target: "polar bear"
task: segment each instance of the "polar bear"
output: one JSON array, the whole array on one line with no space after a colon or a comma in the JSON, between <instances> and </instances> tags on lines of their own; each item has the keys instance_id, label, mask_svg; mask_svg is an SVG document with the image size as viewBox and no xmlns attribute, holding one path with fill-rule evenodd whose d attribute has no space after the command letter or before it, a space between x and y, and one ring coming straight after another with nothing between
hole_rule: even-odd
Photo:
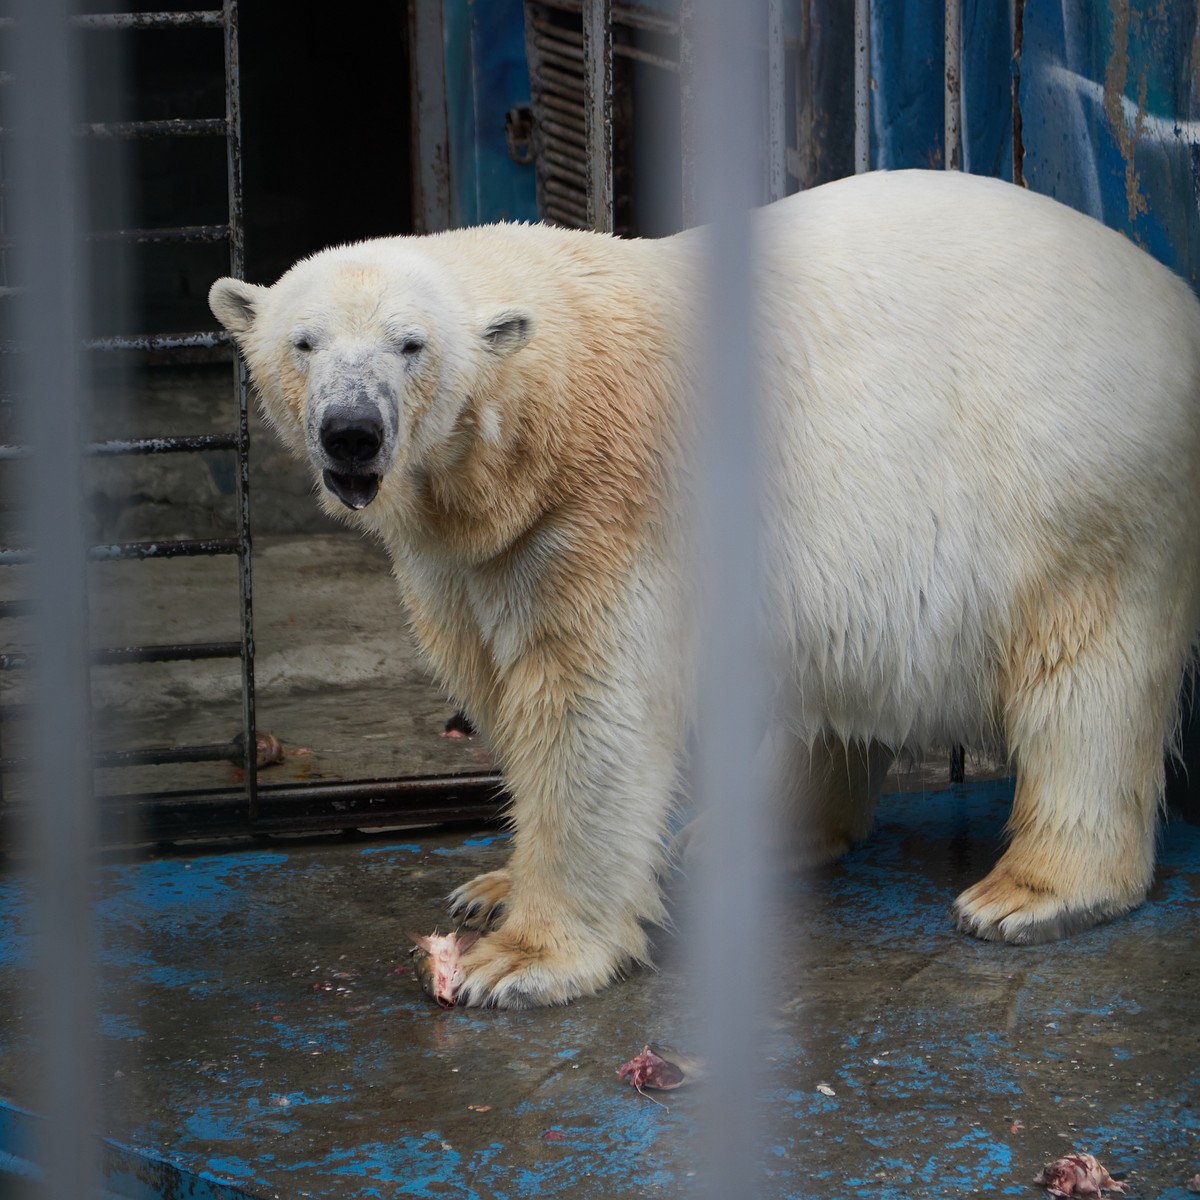
<instances>
[{"instance_id":1,"label":"polar bear","mask_svg":"<svg viewBox=\"0 0 1200 1200\"><path fill-rule=\"evenodd\" d=\"M1156 825L1179 693L1200 620L1200 307L1184 283L1121 236L1049 199L1001 182L954 173L902 172L855 176L776 203L755 214L766 457L764 537L777 692L780 793L800 854L828 859L867 834L882 774L895 751L955 742L1004 744L1018 776L1008 847L993 870L954 902L959 927L980 937L1017 943L1047 941L1123 913L1143 900L1152 877ZM323 504L378 537L390 552L410 623L427 658L497 751L511 792L512 852L506 867L463 884L450 898L452 912L492 928L466 955L463 1003L519 1006L563 1002L598 989L648 953L644 925L664 916L657 882L688 716L686 565L688 411L697 354L688 330L705 250L701 233L643 242L537 225L505 225L333 247L298 263L271 288L223 278L211 288L210 307L240 347L271 423L315 472Z\"/></svg>"}]
</instances>

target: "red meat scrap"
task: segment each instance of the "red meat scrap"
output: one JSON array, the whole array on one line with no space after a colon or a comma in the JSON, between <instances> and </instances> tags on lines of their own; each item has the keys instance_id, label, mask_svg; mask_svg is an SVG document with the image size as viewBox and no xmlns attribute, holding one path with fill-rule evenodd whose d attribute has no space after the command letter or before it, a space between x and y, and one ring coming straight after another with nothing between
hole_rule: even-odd
<instances>
[{"instance_id":1,"label":"red meat scrap","mask_svg":"<svg viewBox=\"0 0 1200 1200\"><path fill-rule=\"evenodd\" d=\"M1113 1179L1105 1167L1091 1154L1072 1153L1063 1156L1044 1166L1033 1182L1046 1188L1050 1195L1062 1197L1101 1197L1107 1191L1124 1192L1124 1184Z\"/></svg>"},{"instance_id":2,"label":"red meat scrap","mask_svg":"<svg viewBox=\"0 0 1200 1200\"><path fill-rule=\"evenodd\" d=\"M694 1082L704 1076L704 1066L701 1060L682 1054L670 1047L658 1044L646 1044L640 1053L617 1069L620 1079L627 1079L634 1088L640 1091L645 1088L661 1090L672 1090L688 1083Z\"/></svg>"}]
</instances>

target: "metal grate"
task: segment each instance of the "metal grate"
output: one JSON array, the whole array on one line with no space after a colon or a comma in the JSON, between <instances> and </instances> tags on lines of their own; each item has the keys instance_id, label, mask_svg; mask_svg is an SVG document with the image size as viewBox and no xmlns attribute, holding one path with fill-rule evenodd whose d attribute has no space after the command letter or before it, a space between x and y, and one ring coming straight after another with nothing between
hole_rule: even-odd
<instances>
[{"instance_id":1,"label":"metal grate","mask_svg":"<svg viewBox=\"0 0 1200 1200\"><path fill-rule=\"evenodd\" d=\"M233 537L198 539L175 538L91 546L87 557L93 561L208 555L236 555L239 567L239 641L110 647L93 651L92 666L227 657L242 660L242 738L224 745L175 746L93 754L94 767L136 763L155 765L241 756L244 765L243 798L251 819L257 810L257 780L255 768L254 649L252 609L248 442L248 385L244 370L237 366L236 429L224 434L112 440L86 446L88 456L153 455L224 451L234 454L236 470L236 529ZM238 16L236 0L226 0L221 10L90 15L74 17L72 24L80 31L223 30L225 115L219 118L153 120L83 124L76 131L82 138L125 139L220 137L226 141L228 217L226 223L141 229L100 230L89 234L89 241L138 244L172 244L228 241L231 272L241 276L244 262L239 95ZM228 346L228 334L206 332L126 335L86 339L81 348L87 354L145 352L166 356L184 349ZM29 562L30 552L22 547L0 547L0 567ZM0 670L18 670L28 665L22 653L0 655ZM0 461L26 458L26 446L0 445ZM0 618L21 615L20 602L0 610ZM0 766L20 766L19 760L7 757ZM5 345L2 352L19 352L20 347Z\"/></svg>"},{"instance_id":2,"label":"metal grate","mask_svg":"<svg viewBox=\"0 0 1200 1200\"><path fill-rule=\"evenodd\" d=\"M676 90L679 70L679 23L629 4L611 5L611 92L606 98L611 133L612 225L606 227L603 213L589 210L588 87L582 2L528 0L525 10L527 51L534 121L533 140L539 211L545 220L573 228L610 227L624 236L636 231L637 207L633 190L636 176L634 63L670 80L671 90Z\"/></svg>"},{"instance_id":3,"label":"metal grate","mask_svg":"<svg viewBox=\"0 0 1200 1200\"><path fill-rule=\"evenodd\" d=\"M241 716L239 733L227 742L108 749L91 753L92 769L231 761L242 766L237 786L177 788L167 791L101 794L104 830L123 840L132 828L142 840L157 841L269 831L338 829L408 822L476 822L496 814L501 780L493 771L451 776L259 785L257 755L249 484L248 375L224 331L200 330L164 333L119 333L83 339L80 349L87 359L129 355L155 365L188 362L196 351L229 355L234 358L235 428L216 434L111 439L85 445L84 454L94 458L222 452L233 455L237 522L231 535L201 538L172 537L91 545L86 554L91 562L233 555L238 563L238 639L104 646L90 651L89 668L226 658L241 660ZM77 125L75 133L83 141L137 141L194 138L225 140L227 221L94 230L83 235L87 243L120 247L229 243L229 273L244 276L244 239L237 0L225 0L220 9L76 16L71 23L88 36L128 36L155 30L223 31L223 56L213 55L213 71L223 72L224 116L93 122ZM0 568L29 564L33 552L23 544L0 545ZM15 645L0 656L0 671L27 670L31 656ZM22 770L29 765L11 746L13 736L7 727L0 771ZM0 600L0 622L30 615L28 601ZM27 446L0 444L0 462L19 462L30 458ZM0 341L0 361L20 354L21 346ZM22 801L10 793L0 815L14 816ZM6 726L23 711L20 705L5 707ZM12 239L0 229L0 254L12 248ZM0 20L0 35L14 26L12 20ZM9 133L0 127L0 156Z\"/></svg>"}]
</instances>

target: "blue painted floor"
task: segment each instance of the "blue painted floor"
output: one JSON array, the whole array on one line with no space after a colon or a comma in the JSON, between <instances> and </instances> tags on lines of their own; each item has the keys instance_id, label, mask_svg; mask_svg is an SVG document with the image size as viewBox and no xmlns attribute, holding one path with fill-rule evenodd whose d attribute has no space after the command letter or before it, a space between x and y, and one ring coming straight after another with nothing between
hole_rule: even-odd
<instances>
[{"instance_id":1,"label":"blue painted floor","mask_svg":"<svg viewBox=\"0 0 1200 1200\"><path fill-rule=\"evenodd\" d=\"M688 1048L687 983L671 938L660 936L660 966L564 1009L517 1014L436 1009L408 973L406 931L429 931L451 886L503 860L503 837L447 837L294 844L105 866L102 895L104 1108L114 1191L139 1198L155 1189L135 1182L140 1155L158 1165L141 1178L165 1180L158 1194L230 1200L240 1197L692 1197L703 1188L693 1136L701 1093L685 1089L646 1100L617 1078L616 1067L652 1039ZM935 793L885 797L876 833L838 866L787 885L776 910L781 982L762 1050L768 1078L762 1120L769 1148L757 1189L763 1197L940 1197L1042 1194L1030 1184L1042 1164L1071 1149L1095 1153L1135 1196L1186 1200L1185 1182L1200 1170L1200 827L1177 819L1166 826L1152 899L1131 916L1050 947L1016 948L977 943L952 932L948 903L995 860L1012 785L995 780ZM26 1104L34 1062L26 1036L26 898L21 884L0 877L0 1098ZM0 1108L0 1168L20 1169L25 1117Z\"/></svg>"}]
</instances>

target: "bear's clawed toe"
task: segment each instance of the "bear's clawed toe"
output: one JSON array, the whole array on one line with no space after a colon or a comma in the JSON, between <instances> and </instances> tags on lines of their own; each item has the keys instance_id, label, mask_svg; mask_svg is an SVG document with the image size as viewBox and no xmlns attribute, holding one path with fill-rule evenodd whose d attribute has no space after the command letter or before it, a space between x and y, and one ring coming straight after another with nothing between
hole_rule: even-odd
<instances>
[{"instance_id":1,"label":"bear's clawed toe","mask_svg":"<svg viewBox=\"0 0 1200 1200\"><path fill-rule=\"evenodd\" d=\"M1065 895L1056 886L1020 880L1001 863L983 880L964 891L954 902L953 910L956 926L960 931L985 940L1005 942L1016 945L1031 945L1052 942L1111 919L1135 907L1141 896L1127 898L1095 896L1083 899Z\"/></svg>"},{"instance_id":2,"label":"bear's clawed toe","mask_svg":"<svg viewBox=\"0 0 1200 1200\"><path fill-rule=\"evenodd\" d=\"M477 876L453 891L447 899L447 905L450 915L470 927L484 929L498 927L503 921L507 899L511 886L511 880L507 870L501 869Z\"/></svg>"},{"instance_id":3,"label":"bear's clawed toe","mask_svg":"<svg viewBox=\"0 0 1200 1200\"><path fill-rule=\"evenodd\" d=\"M597 991L612 981L621 971L611 955L599 946L572 944L560 938L553 947L530 943L501 929L478 942L463 961L465 979L458 995L458 1005L517 1009L563 1004Z\"/></svg>"}]
</instances>

